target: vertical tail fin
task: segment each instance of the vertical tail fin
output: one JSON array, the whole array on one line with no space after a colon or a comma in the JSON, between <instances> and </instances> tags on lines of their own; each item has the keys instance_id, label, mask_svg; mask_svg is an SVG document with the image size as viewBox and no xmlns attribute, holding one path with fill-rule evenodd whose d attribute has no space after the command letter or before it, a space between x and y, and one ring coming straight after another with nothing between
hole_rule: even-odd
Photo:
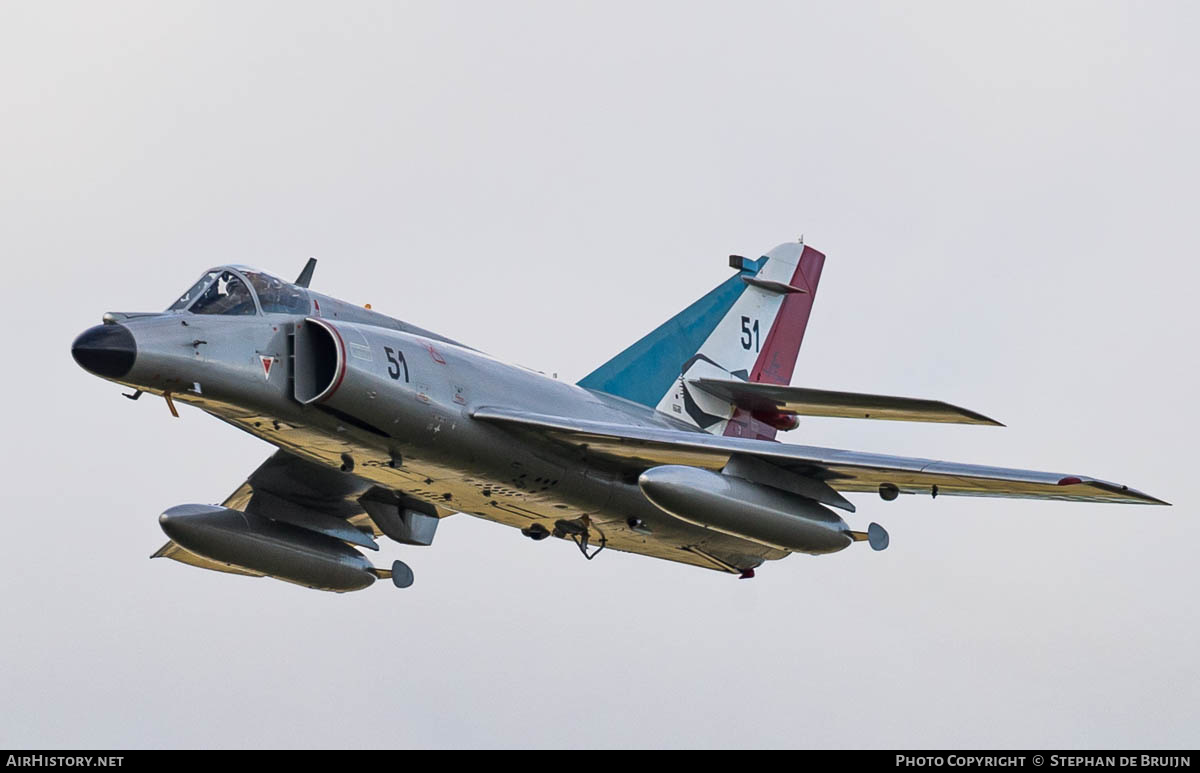
<instances>
[{"instance_id":1,"label":"vertical tail fin","mask_svg":"<svg viewBox=\"0 0 1200 773\"><path fill-rule=\"evenodd\" d=\"M581 380L580 386L632 400L689 422L711 433L767 438L774 438L775 430L732 406L687 384L688 378L732 378L785 385L790 383L820 279L825 255L800 243L784 243L755 261L733 256L730 263L739 272Z\"/></svg>"}]
</instances>

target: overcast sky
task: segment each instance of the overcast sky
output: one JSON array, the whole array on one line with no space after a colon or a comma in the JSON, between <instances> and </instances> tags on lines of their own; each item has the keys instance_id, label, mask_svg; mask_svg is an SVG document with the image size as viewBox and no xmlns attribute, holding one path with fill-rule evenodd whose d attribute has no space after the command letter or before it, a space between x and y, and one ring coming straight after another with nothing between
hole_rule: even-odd
<instances>
[{"instance_id":1,"label":"overcast sky","mask_svg":"<svg viewBox=\"0 0 1200 773\"><path fill-rule=\"evenodd\" d=\"M569 746L1194 747L1200 742L1195 490L1198 99L1196 3L458 2L0 2L0 241L5 269L4 536L0 543L4 635L0 642L0 747ZM165 540L155 518L166 506L223 500L272 449L189 407L173 420L160 400L131 401L73 364L69 342L107 311L161 310L211 264L243 262L290 277L316 255L315 288L435 330L514 362L577 379L728 276L727 254L757 255L801 234L828 257L795 384L943 399L1000 419L1007 429L807 419L788 441L1101 476L1175 502L1174 508L856 495L855 529L877 519L891 531L891 547L768 563L753 581L613 552L589 563L562 541L530 542L514 530L461 514L443 522L433 548L385 547L376 564L403 557L416 571L416 585L336 595L146 559Z\"/></svg>"}]
</instances>

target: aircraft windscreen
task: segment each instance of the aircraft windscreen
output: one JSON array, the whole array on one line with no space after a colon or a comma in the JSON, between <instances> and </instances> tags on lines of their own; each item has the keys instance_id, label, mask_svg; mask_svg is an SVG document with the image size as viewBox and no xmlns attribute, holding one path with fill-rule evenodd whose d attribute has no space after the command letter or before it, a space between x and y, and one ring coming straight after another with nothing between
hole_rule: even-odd
<instances>
[{"instance_id":1,"label":"aircraft windscreen","mask_svg":"<svg viewBox=\"0 0 1200 773\"><path fill-rule=\"evenodd\" d=\"M168 311L183 310L190 304L203 292L205 288L213 279L219 275L220 271L209 271L168 308Z\"/></svg>"},{"instance_id":2,"label":"aircraft windscreen","mask_svg":"<svg viewBox=\"0 0 1200 773\"><path fill-rule=\"evenodd\" d=\"M258 313L253 297L245 283L230 271L223 271L217 278L200 296L190 308L191 312L197 314L240 315L252 315Z\"/></svg>"},{"instance_id":3,"label":"aircraft windscreen","mask_svg":"<svg viewBox=\"0 0 1200 773\"><path fill-rule=\"evenodd\" d=\"M310 302L307 294L302 288L265 273L243 270L258 296L260 304L264 312L271 313L305 314L309 312Z\"/></svg>"}]
</instances>

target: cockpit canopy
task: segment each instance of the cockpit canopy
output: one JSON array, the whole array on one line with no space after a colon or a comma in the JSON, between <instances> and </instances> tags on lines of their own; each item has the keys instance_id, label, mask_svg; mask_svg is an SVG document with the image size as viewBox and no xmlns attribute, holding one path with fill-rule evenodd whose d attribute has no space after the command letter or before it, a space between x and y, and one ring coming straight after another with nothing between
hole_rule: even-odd
<instances>
[{"instance_id":1,"label":"cockpit canopy","mask_svg":"<svg viewBox=\"0 0 1200 773\"><path fill-rule=\"evenodd\" d=\"M232 266L211 269L173 304L167 311L189 311L194 314L253 315L261 313L305 314L310 312L310 299L305 289L265 273L244 267Z\"/></svg>"}]
</instances>

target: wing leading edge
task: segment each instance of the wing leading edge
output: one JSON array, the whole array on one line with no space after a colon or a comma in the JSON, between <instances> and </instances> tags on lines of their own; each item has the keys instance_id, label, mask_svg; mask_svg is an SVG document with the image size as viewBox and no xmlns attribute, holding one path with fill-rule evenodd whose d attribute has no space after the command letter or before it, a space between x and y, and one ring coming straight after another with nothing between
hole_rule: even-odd
<instances>
[{"instance_id":1,"label":"wing leading edge","mask_svg":"<svg viewBox=\"0 0 1200 773\"><path fill-rule=\"evenodd\" d=\"M1169 503L1126 486L1080 475L1022 470L753 440L668 429L608 423L537 414L496 407L480 407L471 412L474 419L533 432L608 458L645 465L680 464L720 470L734 454L759 458L798 473L823 480L839 492L874 492L887 485L894 486L900 493L1040 499L1091 502L1110 502L1165 505Z\"/></svg>"}]
</instances>

